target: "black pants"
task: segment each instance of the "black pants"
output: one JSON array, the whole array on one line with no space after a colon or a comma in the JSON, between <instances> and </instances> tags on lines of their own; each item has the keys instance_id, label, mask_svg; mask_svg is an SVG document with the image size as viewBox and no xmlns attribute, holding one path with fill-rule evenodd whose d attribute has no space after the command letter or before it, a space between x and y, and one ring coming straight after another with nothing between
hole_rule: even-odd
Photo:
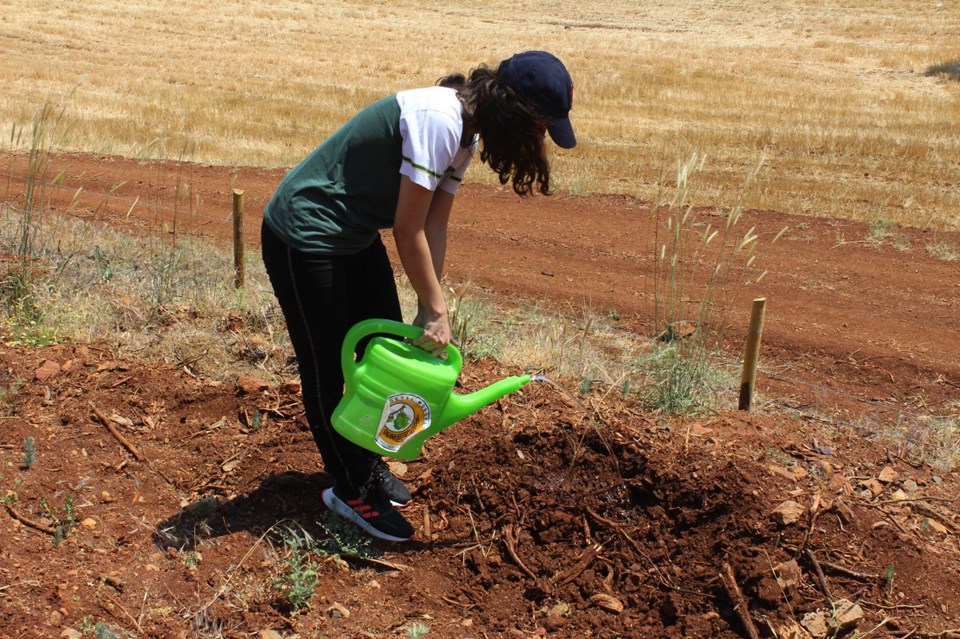
<instances>
[{"instance_id":1,"label":"black pants","mask_svg":"<svg viewBox=\"0 0 960 639\"><path fill-rule=\"evenodd\" d=\"M330 418L343 393L343 375L341 367L341 348L346 333L356 322L374 317L403 321L392 267L380 237L368 248L358 253L345 256L313 255L291 249L264 223L261 230L262 254L268 275L285 318L291 342L297 358L306 417L326 468L338 485L353 492L368 479L373 465L380 458L377 454L360 447L341 436L331 425Z\"/></svg>"}]
</instances>

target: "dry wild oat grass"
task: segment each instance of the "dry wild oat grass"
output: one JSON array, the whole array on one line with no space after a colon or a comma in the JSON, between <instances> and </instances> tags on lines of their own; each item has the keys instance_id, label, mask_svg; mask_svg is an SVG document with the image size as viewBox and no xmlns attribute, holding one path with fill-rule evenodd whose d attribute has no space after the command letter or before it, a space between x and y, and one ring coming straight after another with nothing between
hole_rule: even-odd
<instances>
[{"instance_id":1,"label":"dry wild oat grass","mask_svg":"<svg viewBox=\"0 0 960 639\"><path fill-rule=\"evenodd\" d=\"M616 191L651 200L676 174L676 162L696 151L708 157L701 187L705 202L724 206L762 152L769 159L745 207L866 220L882 217L898 223L957 229L960 85L948 72L960 59L957 0L749 2L745 0L587 3L562 0L529 4L521 14L505 0L427 8L409 0L388 3L263 1L212 3L172 0L153 2L38 0L0 7L0 87L0 123L25 125L43 102L69 99L75 123L69 146L74 149L121 155L180 158L231 165L290 166L361 106L390 91L428 84L447 72L490 63L526 48L548 48L565 60L577 84L574 118L581 142L575 151L554 153L561 188L576 193ZM488 171L475 170L473 180L492 180Z\"/></svg>"}]
</instances>

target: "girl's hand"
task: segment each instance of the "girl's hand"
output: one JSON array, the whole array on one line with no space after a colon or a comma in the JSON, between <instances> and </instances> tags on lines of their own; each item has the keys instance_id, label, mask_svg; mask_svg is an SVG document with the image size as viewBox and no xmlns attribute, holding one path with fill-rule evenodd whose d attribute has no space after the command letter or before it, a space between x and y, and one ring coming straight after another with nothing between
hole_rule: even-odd
<instances>
[{"instance_id":1,"label":"girl's hand","mask_svg":"<svg viewBox=\"0 0 960 639\"><path fill-rule=\"evenodd\" d=\"M438 357L442 356L452 337L452 331L450 327L448 318L445 314L441 315L435 315L427 313L421 308L412 325L423 327L424 331L422 335L412 341L413 344Z\"/></svg>"}]
</instances>

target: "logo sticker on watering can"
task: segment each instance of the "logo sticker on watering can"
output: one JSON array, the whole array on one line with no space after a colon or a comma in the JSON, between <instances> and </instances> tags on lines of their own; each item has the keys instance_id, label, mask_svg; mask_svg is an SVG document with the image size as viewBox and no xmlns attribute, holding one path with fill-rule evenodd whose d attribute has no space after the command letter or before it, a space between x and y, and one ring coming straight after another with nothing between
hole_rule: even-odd
<instances>
[{"instance_id":1,"label":"logo sticker on watering can","mask_svg":"<svg viewBox=\"0 0 960 639\"><path fill-rule=\"evenodd\" d=\"M387 451L396 452L411 438L420 432L429 428L431 417L430 407L424 399L416 395L410 394L396 394L387 397L379 423L376 438L376 444Z\"/></svg>"}]
</instances>

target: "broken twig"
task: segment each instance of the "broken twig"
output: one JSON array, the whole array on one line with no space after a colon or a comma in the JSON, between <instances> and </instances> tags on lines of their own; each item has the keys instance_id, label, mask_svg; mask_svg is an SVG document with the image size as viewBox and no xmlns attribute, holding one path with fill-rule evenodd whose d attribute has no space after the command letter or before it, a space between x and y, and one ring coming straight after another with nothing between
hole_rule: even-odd
<instances>
[{"instance_id":1,"label":"broken twig","mask_svg":"<svg viewBox=\"0 0 960 639\"><path fill-rule=\"evenodd\" d=\"M566 570L557 574L549 580L548 584L552 586L556 584L566 584L572 581L591 565L594 560L604 548L601 544L594 544L583 551L578 561L572 566Z\"/></svg>"},{"instance_id":2,"label":"broken twig","mask_svg":"<svg viewBox=\"0 0 960 639\"><path fill-rule=\"evenodd\" d=\"M720 575L722 583L729 598L734 605L734 609L742 623L750 639L760 639L759 633L750 615L747 602L739 586L736 581L732 568L728 563L724 563Z\"/></svg>"},{"instance_id":3,"label":"broken twig","mask_svg":"<svg viewBox=\"0 0 960 639\"><path fill-rule=\"evenodd\" d=\"M515 546L516 540L513 536L513 531L512 526L508 524L502 530L505 545L509 555L522 572L532 579L537 580L537 576L528 568L525 565L516 553Z\"/></svg>"},{"instance_id":4,"label":"broken twig","mask_svg":"<svg viewBox=\"0 0 960 639\"><path fill-rule=\"evenodd\" d=\"M879 579L881 575L875 574L870 574L857 572L842 565L822 560L820 562L821 566L831 571L856 579L866 581L873 581Z\"/></svg>"},{"instance_id":5,"label":"broken twig","mask_svg":"<svg viewBox=\"0 0 960 639\"><path fill-rule=\"evenodd\" d=\"M126 440L113 425L112 420L99 410L92 402L88 402L89 406L96 416L106 427L118 442L139 461L144 461L145 459L135 446Z\"/></svg>"},{"instance_id":6,"label":"broken twig","mask_svg":"<svg viewBox=\"0 0 960 639\"><path fill-rule=\"evenodd\" d=\"M11 517L18 521L22 524L33 529L52 535L56 535L56 530L53 528L32 520L18 513L10 504L6 504L6 508Z\"/></svg>"},{"instance_id":7,"label":"broken twig","mask_svg":"<svg viewBox=\"0 0 960 639\"><path fill-rule=\"evenodd\" d=\"M834 601L822 569L812 550L807 549L806 554L810 561L813 567L819 584L830 605L833 606Z\"/></svg>"}]
</instances>

